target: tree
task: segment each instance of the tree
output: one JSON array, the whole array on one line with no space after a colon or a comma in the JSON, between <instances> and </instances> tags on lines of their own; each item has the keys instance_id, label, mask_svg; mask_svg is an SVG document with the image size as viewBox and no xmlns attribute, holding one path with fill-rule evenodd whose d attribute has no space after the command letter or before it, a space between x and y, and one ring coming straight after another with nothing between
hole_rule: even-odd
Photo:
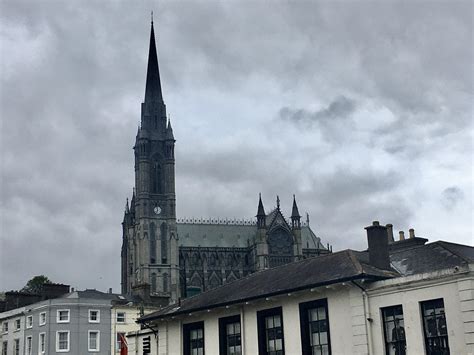
<instances>
[{"instance_id":1,"label":"tree","mask_svg":"<svg viewBox=\"0 0 474 355\"><path fill-rule=\"evenodd\" d=\"M25 292L38 294L41 293L44 284L49 284L53 283L48 279L48 277L44 275L37 275L39 276L35 276L27 282L27 284L21 289Z\"/></svg>"}]
</instances>

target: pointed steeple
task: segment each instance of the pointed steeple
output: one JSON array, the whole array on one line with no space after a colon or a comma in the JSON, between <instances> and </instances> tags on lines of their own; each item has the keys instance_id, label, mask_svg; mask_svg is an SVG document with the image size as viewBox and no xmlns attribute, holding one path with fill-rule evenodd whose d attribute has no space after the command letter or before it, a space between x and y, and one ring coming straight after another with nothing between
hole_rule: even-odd
<instances>
[{"instance_id":1,"label":"pointed steeple","mask_svg":"<svg viewBox=\"0 0 474 355\"><path fill-rule=\"evenodd\" d=\"M259 200L257 214L257 225L258 229L264 229L266 226L266 216L263 205L261 197L261 195L259 192Z\"/></svg>"},{"instance_id":2,"label":"pointed steeple","mask_svg":"<svg viewBox=\"0 0 474 355\"><path fill-rule=\"evenodd\" d=\"M295 229L300 229L301 227L300 215L298 209L295 197L295 195L293 195L293 203L291 219L292 223L292 228Z\"/></svg>"},{"instance_id":3,"label":"pointed steeple","mask_svg":"<svg viewBox=\"0 0 474 355\"><path fill-rule=\"evenodd\" d=\"M129 206L129 201L127 197L126 202L125 208L125 212L127 215L130 211Z\"/></svg>"},{"instance_id":4,"label":"pointed steeple","mask_svg":"<svg viewBox=\"0 0 474 355\"><path fill-rule=\"evenodd\" d=\"M166 134L166 139L170 140L174 140L174 136L173 131L170 120L170 115L168 118L168 122Z\"/></svg>"},{"instance_id":5,"label":"pointed steeple","mask_svg":"<svg viewBox=\"0 0 474 355\"><path fill-rule=\"evenodd\" d=\"M264 208L261 197L261 193L259 193L259 201L258 206L257 217L262 216L266 216L265 213Z\"/></svg>"},{"instance_id":6,"label":"pointed steeple","mask_svg":"<svg viewBox=\"0 0 474 355\"><path fill-rule=\"evenodd\" d=\"M163 102L162 94L158 62L154 31L153 18L151 24L151 32L150 37L149 52L147 73L146 84L145 99L145 103L156 102L154 101Z\"/></svg>"},{"instance_id":7,"label":"pointed steeple","mask_svg":"<svg viewBox=\"0 0 474 355\"><path fill-rule=\"evenodd\" d=\"M292 213L291 217L293 218L295 217L300 218L301 216L300 217L299 213L295 197L295 195L292 196L294 197L292 209Z\"/></svg>"}]
</instances>

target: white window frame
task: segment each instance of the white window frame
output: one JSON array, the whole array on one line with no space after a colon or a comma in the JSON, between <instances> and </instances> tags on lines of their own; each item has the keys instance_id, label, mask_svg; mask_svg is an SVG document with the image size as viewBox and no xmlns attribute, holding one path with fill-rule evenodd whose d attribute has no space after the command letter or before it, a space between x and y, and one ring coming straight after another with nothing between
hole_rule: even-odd
<instances>
[{"instance_id":1,"label":"white window frame","mask_svg":"<svg viewBox=\"0 0 474 355\"><path fill-rule=\"evenodd\" d=\"M46 323L46 312L43 312L39 313L39 326L44 326ZM43 316L44 318L42 321Z\"/></svg>"},{"instance_id":2,"label":"white window frame","mask_svg":"<svg viewBox=\"0 0 474 355\"><path fill-rule=\"evenodd\" d=\"M70 310L68 309L58 309L57 311L57 315L56 319L57 323L69 323L70 321ZM67 312L67 320L60 320L60 316L61 312Z\"/></svg>"},{"instance_id":3,"label":"white window frame","mask_svg":"<svg viewBox=\"0 0 474 355\"><path fill-rule=\"evenodd\" d=\"M21 319L19 318L17 319L15 319L14 324L15 328L14 331L19 331L21 328Z\"/></svg>"},{"instance_id":4,"label":"white window frame","mask_svg":"<svg viewBox=\"0 0 474 355\"><path fill-rule=\"evenodd\" d=\"M46 334L45 332L41 332L40 334L39 332L38 343L38 354L45 354L46 352ZM44 341L43 344L43 350L41 350L42 341L41 343L42 337Z\"/></svg>"},{"instance_id":5,"label":"white window frame","mask_svg":"<svg viewBox=\"0 0 474 355\"><path fill-rule=\"evenodd\" d=\"M8 333L9 329L8 330L9 326L8 321L4 321L2 324L2 333Z\"/></svg>"},{"instance_id":6,"label":"white window frame","mask_svg":"<svg viewBox=\"0 0 474 355\"><path fill-rule=\"evenodd\" d=\"M19 338L15 338L13 341L13 355L20 355L20 340Z\"/></svg>"},{"instance_id":7,"label":"white window frame","mask_svg":"<svg viewBox=\"0 0 474 355\"><path fill-rule=\"evenodd\" d=\"M32 336L28 336L26 337L25 350L25 355L32 355L33 343L33 338Z\"/></svg>"},{"instance_id":8,"label":"white window frame","mask_svg":"<svg viewBox=\"0 0 474 355\"><path fill-rule=\"evenodd\" d=\"M88 319L89 317L89 323L100 323L100 310L96 309L89 309L88 314L89 314ZM92 320L91 317L91 312L97 312L97 318L96 320Z\"/></svg>"},{"instance_id":9,"label":"white window frame","mask_svg":"<svg viewBox=\"0 0 474 355\"><path fill-rule=\"evenodd\" d=\"M70 331L68 330L60 330L56 331L56 342L55 340L56 348L56 352L69 352L70 350ZM59 334L62 333L66 333L67 335L67 349L60 349L59 346Z\"/></svg>"},{"instance_id":10,"label":"white window frame","mask_svg":"<svg viewBox=\"0 0 474 355\"><path fill-rule=\"evenodd\" d=\"M89 330L88 333L88 351L91 352L100 352L100 331L98 330ZM96 333L97 335L96 343L97 347L95 349L90 347L91 333Z\"/></svg>"},{"instance_id":11,"label":"white window frame","mask_svg":"<svg viewBox=\"0 0 474 355\"><path fill-rule=\"evenodd\" d=\"M33 326L33 317L34 316L30 315L26 317L26 327L27 329L31 329Z\"/></svg>"},{"instance_id":12,"label":"white window frame","mask_svg":"<svg viewBox=\"0 0 474 355\"><path fill-rule=\"evenodd\" d=\"M126 323L126 312L117 312L116 315L116 322L122 324ZM123 321L119 320L118 317L119 319L119 314L123 314Z\"/></svg>"}]
</instances>

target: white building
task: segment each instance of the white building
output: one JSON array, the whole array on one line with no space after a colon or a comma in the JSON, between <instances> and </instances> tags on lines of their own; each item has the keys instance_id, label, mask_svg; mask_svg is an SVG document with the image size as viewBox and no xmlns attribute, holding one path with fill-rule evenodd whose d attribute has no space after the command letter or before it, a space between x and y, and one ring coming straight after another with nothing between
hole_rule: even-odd
<instances>
[{"instance_id":1,"label":"white building","mask_svg":"<svg viewBox=\"0 0 474 355\"><path fill-rule=\"evenodd\" d=\"M25 307L21 307L16 309L1 313L1 329L0 333L1 355L11 354L16 355L24 355L24 341L25 319L24 315Z\"/></svg>"},{"instance_id":2,"label":"white building","mask_svg":"<svg viewBox=\"0 0 474 355\"><path fill-rule=\"evenodd\" d=\"M363 252L346 250L328 255L304 260L253 274L245 278L187 299L144 317L139 320L146 328L137 335L129 334L129 343L138 353L143 354L143 345L150 343L150 354L269 354L273 355L302 354L474 354L474 247L444 242L426 243L426 239L415 237L412 231L409 239L392 242L391 229L375 223L367 229L369 249Z\"/></svg>"}]
</instances>

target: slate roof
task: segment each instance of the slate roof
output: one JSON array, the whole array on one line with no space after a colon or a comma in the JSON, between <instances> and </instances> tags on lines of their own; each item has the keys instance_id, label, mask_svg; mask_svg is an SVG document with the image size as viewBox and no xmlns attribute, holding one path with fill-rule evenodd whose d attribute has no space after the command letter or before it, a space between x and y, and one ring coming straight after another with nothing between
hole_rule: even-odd
<instances>
[{"instance_id":1,"label":"slate roof","mask_svg":"<svg viewBox=\"0 0 474 355\"><path fill-rule=\"evenodd\" d=\"M366 279L379 280L399 276L396 273L378 269L360 261L352 250L345 250L339 252L314 258L310 258L255 273L243 278L181 301L180 306L173 304L141 318L138 322L144 322L155 319L228 305L281 294L347 281L359 279Z\"/></svg>"},{"instance_id":2,"label":"slate roof","mask_svg":"<svg viewBox=\"0 0 474 355\"><path fill-rule=\"evenodd\" d=\"M64 295L60 298L83 299L89 299L108 300L113 301L124 302L129 301L125 297L119 294L111 293L106 293L93 289L87 289L83 291L74 291Z\"/></svg>"},{"instance_id":3,"label":"slate roof","mask_svg":"<svg viewBox=\"0 0 474 355\"><path fill-rule=\"evenodd\" d=\"M441 241L431 243L409 248L390 251L391 266L401 274L405 276L429 272L457 267L463 267L474 261L474 247Z\"/></svg>"},{"instance_id":4,"label":"slate roof","mask_svg":"<svg viewBox=\"0 0 474 355\"><path fill-rule=\"evenodd\" d=\"M237 247L244 248L248 247L248 241L252 243L257 231L257 226L254 224L230 224L221 223L217 224L199 223L189 223L177 222L177 230L180 246L189 247ZM326 249L315 234L308 225L301 227L302 243L302 248L322 249Z\"/></svg>"}]
</instances>

